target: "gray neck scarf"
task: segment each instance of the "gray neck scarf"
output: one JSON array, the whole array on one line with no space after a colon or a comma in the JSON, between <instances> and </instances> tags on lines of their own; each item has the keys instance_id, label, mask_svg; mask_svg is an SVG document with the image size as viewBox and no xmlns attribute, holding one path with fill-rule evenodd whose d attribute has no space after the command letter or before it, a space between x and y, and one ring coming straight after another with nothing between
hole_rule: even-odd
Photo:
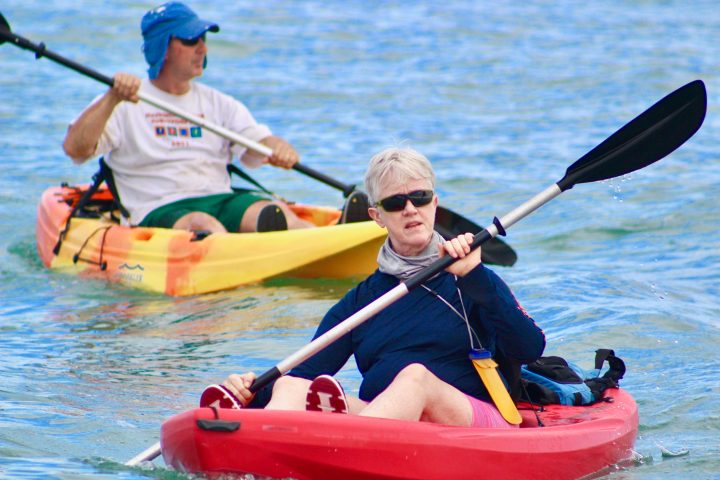
<instances>
[{"instance_id":1,"label":"gray neck scarf","mask_svg":"<svg viewBox=\"0 0 720 480\"><path fill-rule=\"evenodd\" d=\"M432 263L439 258L437 243L445 242L443 238L438 232L434 231L432 239L423 251L419 255L410 257L401 255L394 251L390 244L390 238L388 237L379 252L377 260L380 271L387 274L392 275L403 281L409 278Z\"/></svg>"}]
</instances>

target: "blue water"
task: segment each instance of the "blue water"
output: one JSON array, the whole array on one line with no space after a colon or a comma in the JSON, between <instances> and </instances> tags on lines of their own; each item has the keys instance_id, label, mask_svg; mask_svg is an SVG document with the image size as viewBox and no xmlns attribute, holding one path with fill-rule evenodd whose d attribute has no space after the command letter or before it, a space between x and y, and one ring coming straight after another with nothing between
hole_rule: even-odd
<instances>
[{"instance_id":1,"label":"blue water","mask_svg":"<svg viewBox=\"0 0 720 480\"><path fill-rule=\"evenodd\" d=\"M561 178L567 166L661 97L691 80L703 78L709 91L708 117L698 134L667 159L626 177L574 188L513 227L507 240L520 254L517 266L499 271L549 336L548 353L564 355L588 367L595 347L613 347L629 366L624 385L638 400L642 420L636 449L644 460L610 476L614 479L720 478L720 306L720 240L718 139L720 135L720 17L715 1L504 2L447 0L441 2L279 1L194 3L204 17L219 21L222 31L210 39L209 66L203 81L243 100L260 119L298 147L306 164L346 182L359 182L370 154L401 141L426 153L437 168L442 203L486 225ZM186 478L157 463L154 470L126 469L122 463L158 440L159 426L166 417L194 406L202 387L236 371L263 371L305 344L319 318L353 282L281 281L191 298L169 298L48 272L37 259L34 242L35 207L43 189L64 181L87 182L96 166L74 167L60 149L67 124L104 86L10 45L0 47L0 302L0 478ZM1 11L16 32L108 75L120 69L142 75L138 20L151 3L126 0L103 2L59 0L44 3L4 0ZM298 174L267 168L256 176L287 198L340 206L341 194ZM350 391L359 385L352 366L340 374ZM690 454L675 458L662 457L661 447Z\"/></svg>"}]
</instances>

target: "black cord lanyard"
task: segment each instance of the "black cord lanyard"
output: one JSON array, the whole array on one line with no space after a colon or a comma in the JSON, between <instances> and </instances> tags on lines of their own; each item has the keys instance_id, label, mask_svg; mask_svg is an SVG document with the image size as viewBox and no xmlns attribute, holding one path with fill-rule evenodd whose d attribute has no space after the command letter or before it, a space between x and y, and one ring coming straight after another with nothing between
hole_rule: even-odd
<instances>
[{"instance_id":1,"label":"black cord lanyard","mask_svg":"<svg viewBox=\"0 0 720 480\"><path fill-rule=\"evenodd\" d=\"M438 293L424 284L421 284L422 287L449 307L453 313L454 313L466 323L471 349L483 348L479 338L474 330L470 325L461 293L457 286L455 287L459 297L462 310L462 314L451 304ZM474 340L477 340L478 347L475 347ZM457 280L456 275L454 280Z\"/></svg>"}]
</instances>

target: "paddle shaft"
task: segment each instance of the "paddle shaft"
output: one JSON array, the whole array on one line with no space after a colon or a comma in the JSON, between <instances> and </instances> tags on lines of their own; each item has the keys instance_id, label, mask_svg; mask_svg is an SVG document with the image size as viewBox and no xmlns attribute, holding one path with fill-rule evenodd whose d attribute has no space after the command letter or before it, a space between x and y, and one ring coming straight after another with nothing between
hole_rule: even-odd
<instances>
[{"instance_id":1,"label":"paddle shaft","mask_svg":"<svg viewBox=\"0 0 720 480\"><path fill-rule=\"evenodd\" d=\"M612 135L568 168L563 178L510 212L476 235L471 244L472 250L503 232L523 218L578 183L587 183L619 176L635 171L659 160L679 147L698 130L704 119L707 101L705 88L701 81L694 81L668 95ZM456 260L446 255L388 292L278 364L257 378L250 390L256 392L344 335L446 268Z\"/></svg>"},{"instance_id":2,"label":"paddle shaft","mask_svg":"<svg viewBox=\"0 0 720 480\"><path fill-rule=\"evenodd\" d=\"M353 184L346 184L340 181L300 163L296 163L293 167L293 169L325 184L342 191L344 197L349 196L357 187Z\"/></svg>"},{"instance_id":3,"label":"paddle shaft","mask_svg":"<svg viewBox=\"0 0 720 480\"><path fill-rule=\"evenodd\" d=\"M233 142L241 145L255 152L267 157L272 156L273 150L269 147L209 121L203 118L177 108L171 104L142 92L138 92L138 96L142 101L186 120ZM112 88L114 84L114 79L78 63L57 54L47 49L43 43L37 44L15 34L10 34L12 42L19 47L35 52L37 59L44 57L56 62L107 85ZM355 185L348 185L307 166L298 163L293 166L295 170L341 191L346 198L355 190Z\"/></svg>"},{"instance_id":4,"label":"paddle shaft","mask_svg":"<svg viewBox=\"0 0 720 480\"><path fill-rule=\"evenodd\" d=\"M623 175L645 167L663 158L688 140L702 126L707 106L706 90L703 83L698 80L686 85L668 95L612 135L568 168L563 178L498 220L475 236L471 245L475 248L511 226L555 197L579 183L587 183ZM256 392L291 369L353 329L381 310L404 296L412 289L449 266L455 260L447 255L399 285L258 377L250 388L251 392ZM155 459L161 452L161 444L157 443L131 460L127 465L135 465L141 461Z\"/></svg>"},{"instance_id":5,"label":"paddle shaft","mask_svg":"<svg viewBox=\"0 0 720 480\"><path fill-rule=\"evenodd\" d=\"M151 461L158 457L161 453L161 446L160 442L156 442L156 443L146 449L125 463L126 466L136 466L145 461Z\"/></svg>"}]
</instances>

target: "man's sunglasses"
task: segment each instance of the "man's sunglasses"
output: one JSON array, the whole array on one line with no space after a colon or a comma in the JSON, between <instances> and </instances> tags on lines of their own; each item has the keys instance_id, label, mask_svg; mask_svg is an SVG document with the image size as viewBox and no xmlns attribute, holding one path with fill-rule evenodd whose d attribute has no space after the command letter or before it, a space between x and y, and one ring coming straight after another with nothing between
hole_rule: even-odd
<instances>
[{"instance_id":1,"label":"man's sunglasses","mask_svg":"<svg viewBox=\"0 0 720 480\"><path fill-rule=\"evenodd\" d=\"M203 34L198 37L196 37L192 39L186 39L178 38L183 45L189 47L196 46L201 39L202 39L204 43L206 39L206 34L203 33Z\"/></svg>"},{"instance_id":2,"label":"man's sunglasses","mask_svg":"<svg viewBox=\"0 0 720 480\"><path fill-rule=\"evenodd\" d=\"M376 207L380 207L387 212L395 212L402 211L405 207L408 200L416 207L424 206L428 204L432 201L434 194L433 190L418 190L405 194L399 194L388 197L379 201L375 205Z\"/></svg>"}]
</instances>

